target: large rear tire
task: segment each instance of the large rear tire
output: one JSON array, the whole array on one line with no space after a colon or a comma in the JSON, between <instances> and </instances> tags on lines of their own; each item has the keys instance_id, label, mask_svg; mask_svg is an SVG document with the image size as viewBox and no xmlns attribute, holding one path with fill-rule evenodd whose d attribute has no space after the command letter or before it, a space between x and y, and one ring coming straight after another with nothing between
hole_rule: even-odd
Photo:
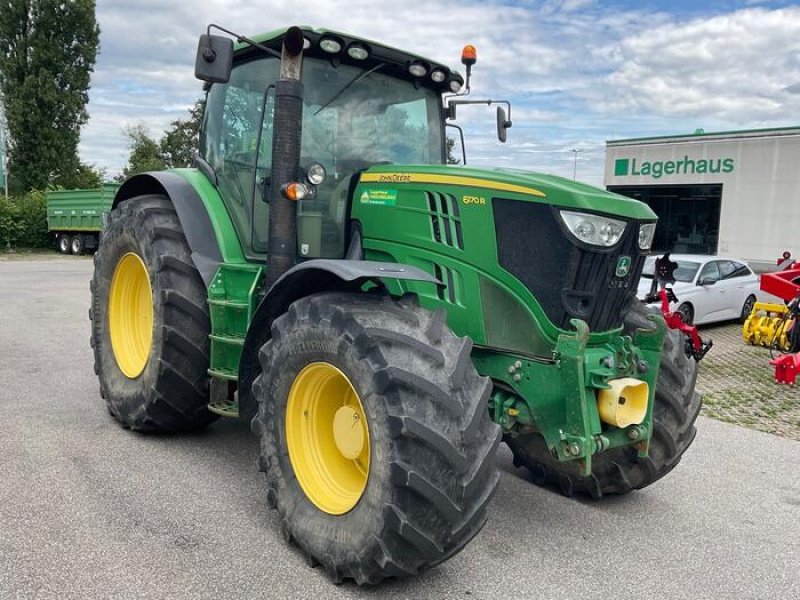
<instances>
[{"instance_id":1,"label":"large rear tire","mask_svg":"<svg viewBox=\"0 0 800 600\"><path fill-rule=\"evenodd\" d=\"M415 300L363 294L325 293L298 300L272 326L272 337L259 352L262 372L252 386L260 408L252 426L261 439L261 467L266 473L269 505L278 510L285 539L296 542L312 565L321 564L336 583L350 577L363 584L417 573L456 554L482 529L499 476L495 466L495 451L500 439L500 430L488 417L488 400L492 383L476 373L470 358L471 340L457 337L447 328L443 311L432 313L419 307ZM336 431L343 421L353 423L355 435L345 436Z\"/></svg>"},{"instance_id":2,"label":"large rear tire","mask_svg":"<svg viewBox=\"0 0 800 600\"><path fill-rule=\"evenodd\" d=\"M582 477L575 462L562 463L552 458L543 437L538 434L504 438L514 454L514 465L528 467L536 484L558 488L565 495L588 495L596 498L610 494L625 494L634 489L644 488L666 475L676 466L696 435L694 424L701 408L701 397L695 390L697 363L686 355L682 335L675 330L667 330L655 393L654 429L647 458L639 458L635 449L630 447L609 450L593 457L593 471L590 477ZM636 301L625 319L625 335L633 335L636 329L649 329L653 326L647 318L647 309Z\"/></svg>"},{"instance_id":3,"label":"large rear tire","mask_svg":"<svg viewBox=\"0 0 800 600\"><path fill-rule=\"evenodd\" d=\"M208 411L209 323L205 287L194 264L177 215L170 201L163 196L147 195L128 200L113 210L95 257L95 272L91 283L92 301L90 316L92 323L91 345L94 351L95 371L99 379L101 396L106 400L109 411L123 427L146 432L174 432L198 429L215 420L216 416Z\"/></svg>"}]
</instances>

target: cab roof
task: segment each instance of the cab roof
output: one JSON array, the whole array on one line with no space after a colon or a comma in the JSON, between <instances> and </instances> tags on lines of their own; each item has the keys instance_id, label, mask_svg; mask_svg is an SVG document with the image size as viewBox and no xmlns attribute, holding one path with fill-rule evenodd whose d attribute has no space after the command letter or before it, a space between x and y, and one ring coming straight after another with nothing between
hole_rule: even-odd
<instances>
[{"instance_id":1,"label":"cab roof","mask_svg":"<svg viewBox=\"0 0 800 600\"><path fill-rule=\"evenodd\" d=\"M299 26L306 40L305 55L330 60L334 66L342 63L368 69L383 63L380 72L390 76L411 81L416 84L446 92L452 91L451 82L456 81L463 86L463 77L456 71L445 65L427 58L369 40L333 30L317 29L307 26ZM252 40L279 52L288 28L281 28L254 36ZM235 60L253 55L258 55L262 51L244 42L240 42L235 45L236 56ZM341 48L339 52L333 53L324 51L319 43L325 40L332 40L338 42ZM347 51L353 46L365 48L369 55L364 59L353 58ZM415 76L409 71L409 67L415 64L422 65L427 73L423 76ZM440 71L444 76L441 82L434 81L430 76L436 71Z\"/></svg>"}]
</instances>

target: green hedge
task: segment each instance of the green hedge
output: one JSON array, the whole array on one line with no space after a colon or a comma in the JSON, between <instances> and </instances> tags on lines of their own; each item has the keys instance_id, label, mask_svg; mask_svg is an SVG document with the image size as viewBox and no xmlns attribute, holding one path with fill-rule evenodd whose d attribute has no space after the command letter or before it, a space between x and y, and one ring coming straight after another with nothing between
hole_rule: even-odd
<instances>
[{"instance_id":1,"label":"green hedge","mask_svg":"<svg viewBox=\"0 0 800 600\"><path fill-rule=\"evenodd\" d=\"M25 195L6 199L0 195L0 251L13 248L42 248L52 246L52 241L47 231L46 195L42 192L32 191Z\"/></svg>"}]
</instances>

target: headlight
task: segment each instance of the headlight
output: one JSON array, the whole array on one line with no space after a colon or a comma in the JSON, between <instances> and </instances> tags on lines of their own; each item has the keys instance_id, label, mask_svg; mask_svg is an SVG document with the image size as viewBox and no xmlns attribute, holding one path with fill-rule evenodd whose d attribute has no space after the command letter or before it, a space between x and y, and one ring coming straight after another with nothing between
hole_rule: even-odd
<instances>
[{"instance_id":1,"label":"headlight","mask_svg":"<svg viewBox=\"0 0 800 600\"><path fill-rule=\"evenodd\" d=\"M567 211L560 211L560 216L569 230L578 240L588 244L606 247L614 246L621 239L627 224L623 221L599 215Z\"/></svg>"},{"instance_id":2,"label":"headlight","mask_svg":"<svg viewBox=\"0 0 800 600\"><path fill-rule=\"evenodd\" d=\"M337 39L333 37L322 37L319 42L319 46L324 52L331 54L335 54L339 53L342 49L342 43Z\"/></svg>"},{"instance_id":3,"label":"headlight","mask_svg":"<svg viewBox=\"0 0 800 600\"><path fill-rule=\"evenodd\" d=\"M647 224L641 224L639 231L638 242L640 249L645 250L650 249L654 238L656 223L649 223Z\"/></svg>"},{"instance_id":4,"label":"headlight","mask_svg":"<svg viewBox=\"0 0 800 600\"><path fill-rule=\"evenodd\" d=\"M321 163L315 162L309 165L306 170L306 175L307 179L311 184L315 185L319 185L325 181L326 177L326 171L324 166Z\"/></svg>"},{"instance_id":5,"label":"headlight","mask_svg":"<svg viewBox=\"0 0 800 600\"><path fill-rule=\"evenodd\" d=\"M413 76L418 77L423 77L427 74L428 70L426 66L418 61L409 65L408 70Z\"/></svg>"},{"instance_id":6,"label":"headlight","mask_svg":"<svg viewBox=\"0 0 800 600\"><path fill-rule=\"evenodd\" d=\"M356 60L364 60L369 57L369 52L367 48L360 44L356 43L352 43L347 50L348 55L352 58Z\"/></svg>"}]
</instances>

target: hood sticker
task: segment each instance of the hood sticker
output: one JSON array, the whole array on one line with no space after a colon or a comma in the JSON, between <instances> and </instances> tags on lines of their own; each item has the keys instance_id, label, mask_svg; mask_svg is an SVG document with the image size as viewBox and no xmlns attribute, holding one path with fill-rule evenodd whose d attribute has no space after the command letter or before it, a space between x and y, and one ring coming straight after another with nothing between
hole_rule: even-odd
<instances>
[{"instance_id":1,"label":"hood sticker","mask_svg":"<svg viewBox=\"0 0 800 600\"><path fill-rule=\"evenodd\" d=\"M360 197L360 204L366 204L384 206L395 206L398 194L398 190L394 189L370 189L363 192Z\"/></svg>"}]
</instances>

